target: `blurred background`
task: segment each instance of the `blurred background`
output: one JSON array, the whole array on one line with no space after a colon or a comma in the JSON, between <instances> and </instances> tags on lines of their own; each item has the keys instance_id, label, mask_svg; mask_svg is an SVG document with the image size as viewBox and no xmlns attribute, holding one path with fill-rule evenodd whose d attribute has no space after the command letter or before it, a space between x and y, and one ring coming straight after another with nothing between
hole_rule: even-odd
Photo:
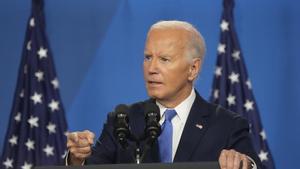
<instances>
[{"instance_id":1,"label":"blurred background","mask_svg":"<svg viewBox=\"0 0 300 169\"><path fill-rule=\"evenodd\" d=\"M60 91L70 131L88 129L99 135L108 112L112 111L117 104L124 103L128 104L141 100L147 99L142 75L143 49L147 31L152 24L160 20L184 20L190 22L203 34L207 44L207 52L200 77L195 86L202 96L208 99L211 91L220 33L219 25L222 9L222 0L95 0L45 0L46 31L52 52L60 82ZM269 145L273 155L276 166L280 169L295 169L299 158L300 132L299 122L300 116L300 85L300 76L298 72L300 61L299 53L300 35L300 1L286 0L251 0L236 0L235 11L235 25L256 99L263 125L266 132ZM0 152L1 152L10 114L25 34L27 20L30 14L31 0L0 0L0 142Z\"/></svg>"}]
</instances>

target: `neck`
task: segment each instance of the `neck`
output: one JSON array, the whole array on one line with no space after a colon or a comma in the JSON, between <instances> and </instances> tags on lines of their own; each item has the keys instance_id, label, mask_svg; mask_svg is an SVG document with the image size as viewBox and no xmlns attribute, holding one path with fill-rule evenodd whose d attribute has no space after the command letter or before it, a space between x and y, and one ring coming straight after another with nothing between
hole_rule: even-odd
<instances>
[{"instance_id":1,"label":"neck","mask_svg":"<svg viewBox=\"0 0 300 169\"><path fill-rule=\"evenodd\" d=\"M192 86L191 86L187 88L173 97L168 99L157 99L158 102L165 107L170 108L174 108L182 102L187 98L188 98L191 93L191 92L193 88Z\"/></svg>"}]
</instances>

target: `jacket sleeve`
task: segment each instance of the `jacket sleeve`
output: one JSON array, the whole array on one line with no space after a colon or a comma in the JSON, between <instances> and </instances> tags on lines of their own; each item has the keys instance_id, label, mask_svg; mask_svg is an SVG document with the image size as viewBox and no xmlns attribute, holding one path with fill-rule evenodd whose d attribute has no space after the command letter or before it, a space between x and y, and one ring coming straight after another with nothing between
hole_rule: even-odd
<instances>
[{"instance_id":1,"label":"jacket sleeve","mask_svg":"<svg viewBox=\"0 0 300 169\"><path fill-rule=\"evenodd\" d=\"M103 127L100 137L97 140L95 144L92 148L92 153L90 157L86 159L86 163L84 164L108 164L115 163L116 157L117 144L114 138L113 133L113 114L111 113L108 114L107 120Z\"/></svg>"},{"instance_id":2,"label":"jacket sleeve","mask_svg":"<svg viewBox=\"0 0 300 169\"><path fill-rule=\"evenodd\" d=\"M259 159L256 153L252 144L251 138L249 132L249 125L246 119L242 118L242 117L237 115L233 118L234 122L232 123L232 127L230 135L227 146L228 146L227 149L233 149L250 157L250 159L254 160L255 163L258 169L261 169L262 167L261 161Z\"/></svg>"}]
</instances>

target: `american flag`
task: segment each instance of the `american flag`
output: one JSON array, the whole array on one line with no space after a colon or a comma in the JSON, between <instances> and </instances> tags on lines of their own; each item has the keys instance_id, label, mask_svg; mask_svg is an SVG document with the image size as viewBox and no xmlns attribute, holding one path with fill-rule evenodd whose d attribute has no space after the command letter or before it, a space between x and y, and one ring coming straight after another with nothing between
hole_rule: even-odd
<instances>
[{"instance_id":1,"label":"american flag","mask_svg":"<svg viewBox=\"0 0 300 169\"><path fill-rule=\"evenodd\" d=\"M59 93L59 84L54 67L52 56L46 37L45 30L45 23L43 13L43 0L33 0L32 5L31 14L29 18L20 66L16 89L11 112L9 124L6 135L3 152L1 158L1 168L16 168L29 169L39 165L55 165L61 163L66 150L66 140L65 133L67 129L67 125L64 112Z\"/></svg>"},{"instance_id":2,"label":"american flag","mask_svg":"<svg viewBox=\"0 0 300 169\"><path fill-rule=\"evenodd\" d=\"M235 31L233 16L234 0L223 0L223 11L220 25L221 33L220 41L217 50L218 54L216 67L215 69L212 94L210 100L227 108L244 116L249 121L251 135L254 147L265 169L275 169L275 167L271 153L266 140L266 134L261 123L259 112L252 90L251 82L248 76L247 70L244 62L237 35Z\"/></svg>"}]
</instances>

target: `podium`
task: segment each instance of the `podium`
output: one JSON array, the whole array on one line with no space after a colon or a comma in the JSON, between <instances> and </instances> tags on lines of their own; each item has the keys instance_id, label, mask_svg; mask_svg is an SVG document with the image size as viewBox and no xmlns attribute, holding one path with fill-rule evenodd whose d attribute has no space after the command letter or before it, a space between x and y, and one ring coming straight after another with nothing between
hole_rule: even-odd
<instances>
[{"instance_id":1,"label":"podium","mask_svg":"<svg viewBox=\"0 0 300 169\"><path fill-rule=\"evenodd\" d=\"M152 163L132 164L112 164L96 165L76 166L38 166L34 168L36 169L77 169L81 168L88 169L220 169L218 162L186 162L182 163Z\"/></svg>"}]
</instances>

